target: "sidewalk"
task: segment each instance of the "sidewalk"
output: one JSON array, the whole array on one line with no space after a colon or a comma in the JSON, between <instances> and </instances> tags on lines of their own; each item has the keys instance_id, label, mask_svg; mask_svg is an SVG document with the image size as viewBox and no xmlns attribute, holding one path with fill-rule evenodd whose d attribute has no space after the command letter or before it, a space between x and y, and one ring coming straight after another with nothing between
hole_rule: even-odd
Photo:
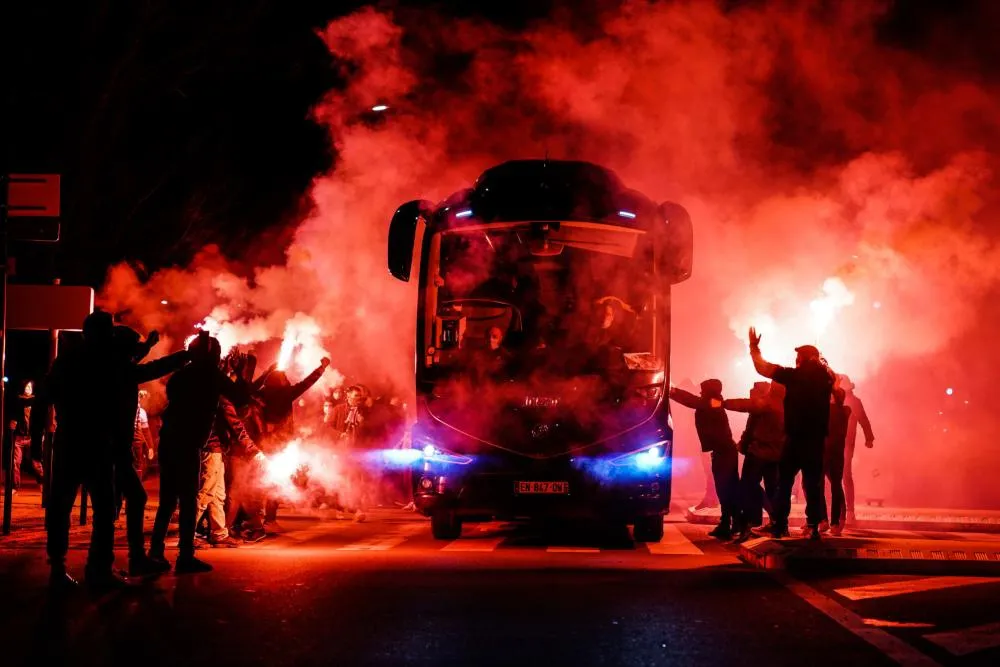
<instances>
[{"instance_id":1,"label":"sidewalk","mask_svg":"<svg viewBox=\"0 0 1000 667\"><path fill-rule=\"evenodd\" d=\"M856 528L876 530L885 529L927 531L964 532L1000 533L1000 511L982 510L963 510L932 508L899 508L858 505L856 509ZM690 506L683 512L689 523L712 524L718 523L720 516L720 507L714 507L697 510ZM804 505L797 504L792 506L790 526L803 525L805 521Z\"/></svg>"},{"instance_id":2,"label":"sidewalk","mask_svg":"<svg viewBox=\"0 0 1000 667\"><path fill-rule=\"evenodd\" d=\"M13 496L11 530L8 536L0 535L0 549L23 548L45 548L44 509L41 505L41 488L32 480L23 480L21 489ZM87 525L80 526L80 506L78 497L73 509L70 531L70 548L85 548L89 542L90 532L90 507L88 503ZM158 506L159 479L154 477L145 480L144 485L149 497L145 511L145 517L147 529L151 528ZM116 544L125 545L124 516L117 522L120 530L116 530ZM3 495L0 491L0 511L3 511Z\"/></svg>"},{"instance_id":3,"label":"sidewalk","mask_svg":"<svg viewBox=\"0 0 1000 667\"><path fill-rule=\"evenodd\" d=\"M947 575L952 576L967 575L1000 576L1000 539L985 539L993 536L981 535L963 539L945 535L942 539L921 539L903 536L869 537L850 536L840 537L825 537L819 541L797 538L772 539L763 538L747 541L740 546L740 559L758 569L775 570L836 572L841 573Z\"/></svg>"}]
</instances>

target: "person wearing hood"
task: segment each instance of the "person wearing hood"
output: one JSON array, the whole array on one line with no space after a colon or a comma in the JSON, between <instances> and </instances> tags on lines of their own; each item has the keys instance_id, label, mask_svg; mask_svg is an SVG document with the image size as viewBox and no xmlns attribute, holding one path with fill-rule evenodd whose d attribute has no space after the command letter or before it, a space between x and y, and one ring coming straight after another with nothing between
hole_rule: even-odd
<instances>
[{"instance_id":1,"label":"person wearing hood","mask_svg":"<svg viewBox=\"0 0 1000 667\"><path fill-rule=\"evenodd\" d=\"M670 388L670 398L684 406L695 410L695 426L703 451L712 453L712 473L721 506L720 524L709 534L720 539L728 539L732 536L733 522L738 512L738 453L724 406L722 381L715 379L702 381L700 397L675 387Z\"/></svg>"},{"instance_id":2,"label":"person wearing hood","mask_svg":"<svg viewBox=\"0 0 1000 667\"><path fill-rule=\"evenodd\" d=\"M796 477L801 470L806 503L806 535L813 540L820 540L820 525L827 517L824 489L824 444L828 433L831 397L834 384L834 374L823 360L817 348L811 345L796 347L796 364L794 368L783 367L767 361L763 358L759 347L761 338L752 327L749 334L751 358L758 373L784 386L784 428L787 440L779 465L779 485L772 525L768 531L760 531L773 537L784 537L788 535L788 519L791 508L791 496Z\"/></svg>"},{"instance_id":3,"label":"person wearing hood","mask_svg":"<svg viewBox=\"0 0 1000 667\"><path fill-rule=\"evenodd\" d=\"M47 539L46 548L50 569L50 585L57 589L73 587L77 582L68 574L65 562L69 544L70 514L81 484L85 486L90 498L92 510L92 529L85 573L88 586L100 590L117 588L127 584L114 569L115 473L115 447L118 428L115 418L120 407L118 373L120 366L115 350L113 317L99 309L84 319L82 344L74 347L67 345L54 361L44 388L44 403L55 408L57 427L54 440L49 495L45 513Z\"/></svg>"},{"instance_id":4,"label":"person wearing hood","mask_svg":"<svg viewBox=\"0 0 1000 667\"><path fill-rule=\"evenodd\" d=\"M164 545L170 519L179 505L179 555L173 567L177 573L211 572L212 566L194 557L194 539L197 520L197 500L200 487L201 454L211 434L217 417L220 399L225 397L239 406L249 399L246 390L232 381L220 368L221 348L218 340L203 332L189 345L190 364L173 375L167 383L167 402L160 435L160 497L148 554L160 567L169 566L165 558Z\"/></svg>"},{"instance_id":5,"label":"person wearing hood","mask_svg":"<svg viewBox=\"0 0 1000 667\"><path fill-rule=\"evenodd\" d=\"M21 481L21 470L26 451L28 457L32 464L32 469L37 480L40 484L44 478L40 458L36 458L32 453L32 412L35 401L34 384L31 380L27 380L22 383L22 388L16 400L16 406L9 422L9 429L11 434L10 445L13 449L13 468L7 472L11 475L15 493L19 489Z\"/></svg>"},{"instance_id":6,"label":"person wearing hood","mask_svg":"<svg viewBox=\"0 0 1000 667\"><path fill-rule=\"evenodd\" d=\"M738 446L744 458L739 484L739 516L734 529L736 542L742 542L750 538L752 528L760 526L763 521L763 512L766 508L773 522L773 500L776 496L779 477L779 465L785 445L784 418L783 402L785 390L781 384L762 382L755 384L748 399L726 399L722 406L729 411L749 413L748 420ZM761 482L765 487L761 492Z\"/></svg>"}]
</instances>

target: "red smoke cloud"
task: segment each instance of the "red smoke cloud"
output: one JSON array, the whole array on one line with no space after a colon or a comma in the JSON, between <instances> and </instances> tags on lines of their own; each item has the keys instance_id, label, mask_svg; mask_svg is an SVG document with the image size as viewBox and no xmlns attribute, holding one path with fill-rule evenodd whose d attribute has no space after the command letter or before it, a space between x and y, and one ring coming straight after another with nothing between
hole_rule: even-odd
<instances>
[{"instance_id":1,"label":"red smoke cloud","mask_svg":"<svg viewBox=\"0 0 1000 667\"><path fill-rule=\"evenodd\" d=\"M187 269L161 272L141 286L126 268L113 269L104 296L113 308L128 304L146 327L188 327L214 310L247 342L281 337L289 317L309 317L319 325L335 368L372 383L376 373L404 387L412 383L414 288L390 280L385 267L386 225L396 205L413 198L439 199L471 182L484 168L506 159L544 156L600 162L655 200L675 199L691 211L696 230L695 275L674 290L673 379L720 377L729 395L745 394L754 378L746 359L745 330L752 323L764 330L764 353L777 362L791 362L791 346L815 341L838 371L852 375L875 423L877 449L857 454L859 498L886 491L895 502L1000 505L1000 491L971 490L990 486L981 450L999 431L985 410L987 385L962 352L988 339L982 320L996 293L999 252L994 238L996 150L1000 141L997 86L877 39L886 3L753 3L728 11L708 2L626 3L569 20L548 19L517 34L481 21L445 17L425 11L386 12L368 8L333 22L321 34L347 81L315 109L314 119L328 128L338 159L332 171L317 178L310 192L312 211L297 227L284 265L238 270L209 250ZM680 429L678 456L698 456L693 432ZM948 385L983 392L960 404L943 392ZM378 103L390 106L381 123L363 113ZM975 363L996 365L998 355L989 349ZM921 497L931 476L938 498ZM701 479L679 480L680 489L697 487ZM177 307L164 314L161 297Z\"/></svg>"}]
</instances>

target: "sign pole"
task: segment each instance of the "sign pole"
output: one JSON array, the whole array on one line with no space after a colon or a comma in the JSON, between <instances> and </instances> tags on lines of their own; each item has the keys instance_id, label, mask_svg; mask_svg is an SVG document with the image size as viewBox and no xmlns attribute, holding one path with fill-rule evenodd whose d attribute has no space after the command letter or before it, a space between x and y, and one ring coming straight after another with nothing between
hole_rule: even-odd
<instances>
[{"instance_id":1,"label":"sign pole","mask_svg":"<svg viewBox=\"0 0 1000 667\"><path fill-rule=\"evenodd\" d=\"M4 375L6 366L7 320L6 316L7 310L8 255L7 238L7 202L5 200L2 207L2 231L0 231L0 243L2 250L0 273L2 273L2 306L0 306L0 375ZM5 478L4 499L4 510L2 532L4 536L10 535L12 515L14 467L14 448L16 444L12 435L10 447L5 456L7 473ZM3 428L3 432L7 431L6 425L5 405L6 383L0 380L0 424ZM7 188L3 186L4 195L6 197Z\"/></svg>"}]
</instances>

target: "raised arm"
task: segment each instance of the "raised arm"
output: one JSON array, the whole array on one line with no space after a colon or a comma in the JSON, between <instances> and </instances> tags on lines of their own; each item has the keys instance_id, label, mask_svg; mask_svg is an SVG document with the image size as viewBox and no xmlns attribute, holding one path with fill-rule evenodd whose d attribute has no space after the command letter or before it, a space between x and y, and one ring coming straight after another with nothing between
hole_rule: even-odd
<instances>
[{"instance_id":1,"label":"raised arm","mask_svg":"<svg viewBox=\"0 0 1000 667\"><path fill-rule=\"evenodd\" d=\"M755 328L751 327L749 331L749 340L751 357L756 371L763 376L772 379L781 367L763 359L759 346L761 336L755 332Z\"/></svg>"},{"instance_id":2,"label":"raised arm","mask_svg":"<svg viewBox=\"0 0 1000 667\"><path fill-rule=\"evenodd\" d=\"M293 386L291 390L291 398L293 401L297 399L309 389L316 384L327 368L330 364L329 358L324 358L318 368L314 370L311 374L301 381Z\"/></svg>"}]
</instances>

